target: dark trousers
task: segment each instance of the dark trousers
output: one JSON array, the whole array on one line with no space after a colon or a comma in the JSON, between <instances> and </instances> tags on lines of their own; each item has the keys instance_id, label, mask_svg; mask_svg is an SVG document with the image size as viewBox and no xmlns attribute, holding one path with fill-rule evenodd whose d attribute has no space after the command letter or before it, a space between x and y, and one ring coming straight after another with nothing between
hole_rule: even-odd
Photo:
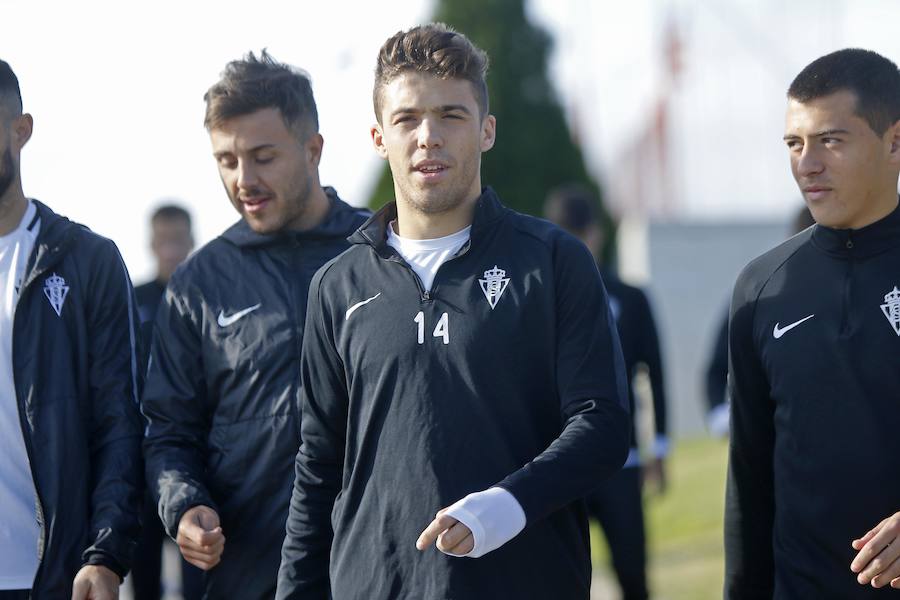
<instances>
[{"instance_id":1,"label":"dark trousers","mask_svg":"<svg viewBox=\"0 0 900 600\"><path fill-rule=\"evenodd\" d=\"M143 528L135 553L131 574L134 591L134 600L160 600L162 593L161 571L162 567L162 546L166 536L161 522L156 512L156 507L152 500L145 498L142 519ZM181 559L182 593L184 600L201 600L205 588L203 571ZM7 600L1 597L0 600Z\"/></svg>"},{"instance_id":2,"label":"dark trousers","mask_svg":"<svg viewBox=\"0 0 900 600\"><path fill-rule=\"evenodd\" d=\"M30 600L31 596L31 590L0 590L0 600Z\"/></svg>"},{"instance_id":3,"label":"dark trousers","mask_svg":"<svg viewBox=\"0 0 900 600\"><path fill-rule=\"evenodd\" d=\"M646 543L641 488L641 469L637 467L623 468L586 497L589 515L597 519L604 532L609 545L613 566L623 592L623 600L646 600L648 596L646 577Z\"/></svg>"}]
</instances>

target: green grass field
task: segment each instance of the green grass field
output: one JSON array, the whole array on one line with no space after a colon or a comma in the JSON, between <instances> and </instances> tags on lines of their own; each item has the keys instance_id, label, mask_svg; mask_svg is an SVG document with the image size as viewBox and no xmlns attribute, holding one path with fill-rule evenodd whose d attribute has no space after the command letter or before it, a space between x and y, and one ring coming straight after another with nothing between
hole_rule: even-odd
<instances>
[{"instance_id":1,"label":"green grass field","mask_svg":"<svg viewBox=\"0 0 900 600\"><path fill-rule=\"evenodd\" d=\"M727 441L704 438L678 441L674 447L668 463L669 490L662 496L648 495L645 499L647 525L649 541L649 575L652 598L659 600L700 600L722 598L723 558L722 527L725 477L727 458ZM595 569L605 570L610 578L615 578L608 566L608 552L599 527L592 523L592 544Z\"/></svg>"}]
</instances>

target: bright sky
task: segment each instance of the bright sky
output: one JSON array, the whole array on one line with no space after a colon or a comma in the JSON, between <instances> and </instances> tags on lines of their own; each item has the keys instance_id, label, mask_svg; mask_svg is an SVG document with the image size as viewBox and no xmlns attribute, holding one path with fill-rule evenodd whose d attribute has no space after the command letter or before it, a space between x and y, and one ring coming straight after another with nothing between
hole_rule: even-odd
<instances>
[{"instance_id":1,"label":"bright sky","mask_svg":"<svg viewBox=\"0 0 900 600\"><path fill-rule=\"evenodd\" d=\"M533 15L556 33L557 49L551 69L567 107L573 109L589 168L607 185L621 177L615 160L643 126L662 85L664 29L671 14L681 28L683 70L670 105L672 179L664 184L673 206L672 218L684 220L783 220L800 206L800 195L791 176L783 136L786 89L795 75L808 63L820 56L845 47L866 47L900 63L900 0L631 0L615 3L580 0L533 0Z\"/></svg>"},{"instance_id":2,"label":"bright sky","mask_svg":"<svg viewBox=\"0 0 900 600\"><path fill-rule=\"evenodd\" d=\"M431 11L425 2L412 0L377 2L179 1L132 2L89 0L80 1L0 0L0 57L10 63L19 78L26 110L35 116L35 133L22 155L23 184L27 195L40 199L59 212L116 241L137 283L154 275L146 221L161 198L181 198L193 213L198 243L209 241L237 219L220 183L202 122L204 109L202 97L228 61L265 47L279 60L302 67L311 74L325 145L320 171L323 183L333 185L349 203L363 204L381 162L372 149L368 130L374 120L371 101L373 71L378 48L391 34L425 20Z\"/></svg>"},{"instance_id":3,"label":"bright sky","mask_svg":"<svg viewBox=\"0 0 900 600\"><path fill-rule=\"evenodd\" d=\"M161 198L181 198L194 214L198 243L209 241L237 218L219 182L203 123L203 94L229 60L266 46L277 59L305 68L312 76L325 146L320 175L351 203L364 203L381 165L370 143L372 70L379 45L392 34L428 19L434 0L249 2L197 0L143 2L0 0L0 57L11 63L20 80L26 109L35 116L35 133L22 158L25 193L117 242L137 282L152 276L146 220ZM643 124L661 83L661 30L670 11L684 24L684 72L672 105L673 153L678 175L670 184L680 219L780 218L799 205L782 142L784 92L792 76L815 57L843 46L865 46L900 61L900 0L742 0L631 0L614 4L589 0L530 0L529 13L555 36L557 46L550 68L563 104L578 124L590 170L607 181L615 177L616 158ZM502 144L503 123L497 125Z\"/></svg>"}]
</instances>

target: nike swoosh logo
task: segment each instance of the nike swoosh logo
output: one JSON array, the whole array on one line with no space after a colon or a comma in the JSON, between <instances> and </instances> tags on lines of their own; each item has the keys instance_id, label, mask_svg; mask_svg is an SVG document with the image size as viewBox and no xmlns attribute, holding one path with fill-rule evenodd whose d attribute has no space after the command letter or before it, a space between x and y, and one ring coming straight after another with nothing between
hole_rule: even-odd
<instances>
[{"instance_id":1,"label":"nike swoosh logo","mask_svg":"<svg viewBox=\"0 0 900 600\"><path fill-rule=\"evenodd\" d=\"M773 332L773 337L777 339L781 338L786 332L796 327L806 321L814 317L816 315L812 314L804 318L782 328L779 327L780 323L776 323Z\"/></svg>"},{"instance_id":2,"label":"nike swoosh logo","mask_svg":"<svg viewBox=\"0 0 900 600\"><path fill-rule=\"evenodd\" d=\"M382 292L380 292L372 297L366 300L357 303L351 306L346 312L345 317L345 321L349 319L353 312L365 305L371 302L380 296Z\"/></svg>"},{"instance_id":3,"label":"nike swoosh logo","mask_svg":"<svg viewBox=\"0 0 900 600\"><path fill-rule=\"evenodd\" d=\"M225 315L223 310L220 310L217 320L219 327L227 327L239 320L248 314L260 308L262 303L259 303L255 305L237 312L229 316Z\"/></svg>"}]
</instances>

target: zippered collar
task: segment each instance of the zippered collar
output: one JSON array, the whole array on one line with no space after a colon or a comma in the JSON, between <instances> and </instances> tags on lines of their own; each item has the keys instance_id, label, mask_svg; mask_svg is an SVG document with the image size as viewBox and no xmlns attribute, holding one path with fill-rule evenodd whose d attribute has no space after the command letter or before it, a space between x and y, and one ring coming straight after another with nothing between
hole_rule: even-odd
<instances>
[{"instance_id":1,"label":"zippered collar","mask_svg":"<svg viewBox=\"0 0 900 600\"><path fill-rule=\"evenodd\" d=\"M37 209L35 220L40 220L40 228L31 255L28 260L21 288L23 291L33 281L43 273L51 269L62 259L78 233L86 228L82 225L72 222L67 218L57 214L44 204L36 200L31 199Z\"/></svg>"},{"instance_id":2,"label":"zippered collar","mask_svg":"<svg viewBox=\"0 0 900 600\"><path fill-rule=\"evenodd\" d=\"M389 223L397 218L396 201L391 201L371 217L352 235L348 239L351 244L366 244L372 246L380 256L387 257L394 254L393 250L387 243L387 230ZM494 190L489 186L482 189L482 193L476 201L470 237L470 242L476 242L480 235L505 215L508 209L503 206Z\"/></svg>"},{"instance_id":3,"label":"zippered collar","mask_svg":"<svg viewBox=\"0 0 900 600\"><path fill-rule=\"evenodd\" d=\"M894 247L900 245L900 205L893 212L880 220L859 229L835 229L816 224L812 233L813 243L819 248L830 254L843 257L864 257L873 256Z\"/></svg>"},{"instance_id":4,"label":"zippered collar","mask_svg":"<svg viewBox=\"0 0 900 600\"><path fill-rule=\"evenodd\" d=\"M330 204L329 211L321 223L311 230L303 231L283 231L272 234L260 234L253 231L244 219L240 220L226 230L221 237L239 247L255 247L288 243L295 240L306 240L340 238L344 238L352 233L359 220L359 214L366 211L352 207L340 199L336 191L331 187L323 187Z\"/></svg>"}]
</instances>

